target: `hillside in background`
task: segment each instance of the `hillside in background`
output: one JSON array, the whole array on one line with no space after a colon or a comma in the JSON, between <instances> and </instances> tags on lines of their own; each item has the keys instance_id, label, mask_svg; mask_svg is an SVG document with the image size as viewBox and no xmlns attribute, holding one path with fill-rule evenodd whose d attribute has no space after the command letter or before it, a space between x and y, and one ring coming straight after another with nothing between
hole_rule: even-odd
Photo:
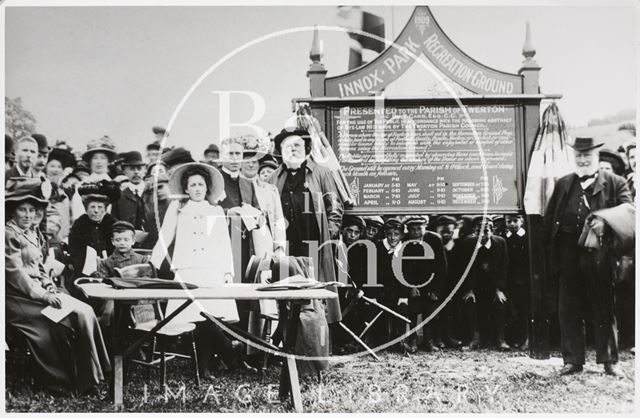
<instances>
[{"instance_id":1,"label":"hillside in background","mask_svg":"<svg viewBox=\"0 0 640 418\"><path fill-rule=\"evenodd\" d=\"M636 112L632 109L625 109L613 115L606 116L601 118L595 118L590 120L585 127L568 127L570 138L581 137L592 137L597 141L602 141L606 144L603 147L614 150L619 146L636 139L631 130L619 130L619 126L631 124L637 127L636 120Z\"/></svg>"}]
</instances>

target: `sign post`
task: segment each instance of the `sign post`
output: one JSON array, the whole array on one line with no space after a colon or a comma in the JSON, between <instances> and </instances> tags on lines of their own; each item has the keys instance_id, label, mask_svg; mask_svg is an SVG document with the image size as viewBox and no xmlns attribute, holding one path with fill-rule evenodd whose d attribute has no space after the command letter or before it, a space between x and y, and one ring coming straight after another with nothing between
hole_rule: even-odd
<instances>
[{"instance_id":1,"label":"sign post","mask_svg":"<svg viewBox=\"0 0 640 418\"><path fill-rule=\"evenodd\" d=\"M306 102L324 129L343 170L356 204L347 212L355 214L482 214L485 208L488 213L523 213L523 199L527 168L539 125L541 99L556 97L542 95L538 84L540 67L533 59L535 51L531 46L528 24L523 54L525 59L518 74L502 72L475 61L456 46L440 28L427 6L417 6L398 38L370 63L344 74L327 78L317 29L314 34L310 56L312 63L308 71L311 97L294 99L294 102ZM548 318L545 297L545 268L542 241L542 217L528 216L530 259L531 291L530 355L534 358L549 358ZM402 97L386 98L382 93L386 87L405 73L416 60L425 58L450 80L468 91L463 97Z\"/></svg>"}]
</instances>

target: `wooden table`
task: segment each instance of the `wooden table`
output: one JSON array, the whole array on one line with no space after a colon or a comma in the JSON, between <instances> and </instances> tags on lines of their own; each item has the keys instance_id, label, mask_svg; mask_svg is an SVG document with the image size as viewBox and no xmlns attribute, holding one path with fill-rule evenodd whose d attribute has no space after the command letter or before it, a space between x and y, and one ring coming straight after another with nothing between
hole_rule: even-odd
<instances>
[{"instance_id":1,"label":"wooden table","mask_svg":"<svg viewBox=\"0 0 640 418\"><path fill-rule=\"evenodd\" d=\"M123 404L123 360L131 355L141 345L183 310L196 300L215 299L256 300L268 299L291 302L292 306L283 351L287 355L282 369L280 383L280 395L291 395L293 405L296 412L303 412L300 388L294 352L301 306L313 299L328 299L337 298L337 293L324 289L261 291L257 290L258 284L231 284L216 288L200 288L191 290L175 289L115 289L103 283L87 283L77 285L87 297L114 301L113 342L113 382L112 386L114 406L121 408ZM138 300L159 301L166 301L172 299L186 299L185 303L157 324L150 332L146 333L127 348L125 346L126 321L127 307ZM218 319L205 316L207 319L229 325Z\"/></svg>"}]
</instances>

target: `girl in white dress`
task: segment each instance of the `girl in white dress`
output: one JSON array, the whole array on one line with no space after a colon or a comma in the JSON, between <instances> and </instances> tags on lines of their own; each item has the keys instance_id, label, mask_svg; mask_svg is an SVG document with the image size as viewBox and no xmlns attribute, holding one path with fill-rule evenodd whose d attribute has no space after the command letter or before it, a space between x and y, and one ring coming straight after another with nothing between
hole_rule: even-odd
<instances>
[{"instance_id":1,"label":"girl in white dress","mask_svg":"<svg viewBox=\"0 0 640 418\"><path fill-rule=\"evenodd\" d=\"M171 194L178 195L183 199L174 201L169 205L160 230L159 239L152 252L151 263L158 269L166 256L175 275L175 280L196 285L200 288L217 288L233 282L233 256L226 218L223 210L217 203L224 198L224 180L217 169L209 165L198 163L187 163L176 168L170 177L169 186ZM213 354L217 354L227 367L238 366L235 353L237 341L230 341L218 326L204 319L199 313L204 312L228 322L238 322L239 318L235 301L231 299L224 300L196 300L166 325L197 321L196 334L196 346L201 377L214 378L211 373ZM167 317L187 300L168 300L166 315ZM166 251L172 243L175 244L172 256Z\"/></svg>"},{"instance_id":2,"label":"girl in white dress","mask_svg":"<svg viewBox=\"0 0 640 418\"><path fill-rule=\"evenodd\" d=\"M224 181L218 170L211 166L199 163L187 163L175 169L170 178L169 187L172 194L183 195L186 199L172 201L168 208L160 232L160 237L152 252L151 262L158 268L167 255L167 248L175 241L173 254L169 259L176 280L194 284L201 288L213 288L222 286L233 282L233 256L226 218L223 209L216 203L224 198ZM199 313L204 312L231 322L238 321L238 314L234 300L197 300L173 319L171 323L195 322L205 320ZM167 307L166 316L183 304L185 300L169 300Z\"/></svg>"}]
</instances>

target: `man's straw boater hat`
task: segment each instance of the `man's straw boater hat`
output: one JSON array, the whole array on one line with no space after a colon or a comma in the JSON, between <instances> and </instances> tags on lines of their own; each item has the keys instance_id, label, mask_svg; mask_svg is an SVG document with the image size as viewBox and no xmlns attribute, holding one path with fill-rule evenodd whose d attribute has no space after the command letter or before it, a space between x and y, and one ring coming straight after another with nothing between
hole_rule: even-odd
<instances>
[{"instance_id":1,"label":"man's straw boater hat","mask_svg":"<svg viewBox=\"0 0 640 418\"><path fill-rule=\"evenodd\" d=\"M604 145L604 143L595 143L594 138L576 137L573 144L567 144L576 151L582 152L592 150L600 147Z\"/></svg>"}]
</instances>

